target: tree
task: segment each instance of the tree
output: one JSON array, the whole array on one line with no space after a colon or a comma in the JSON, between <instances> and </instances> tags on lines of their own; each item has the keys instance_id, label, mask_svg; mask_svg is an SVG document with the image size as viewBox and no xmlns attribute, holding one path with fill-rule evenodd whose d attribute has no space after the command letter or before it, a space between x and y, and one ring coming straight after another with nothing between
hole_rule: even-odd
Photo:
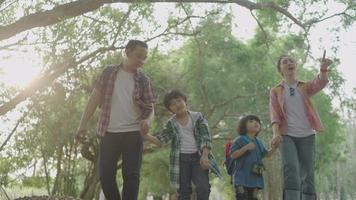
<instances>
[{"instance_id":1,"label":"tree","mask_svg":"<svg viewBox=\"0 0 356 200\"><path fill-rule=\"evenodd\" d=\"M30 166L33 176L21 178L29 185L36 185L36 180L44 180L40 186L45 187L49 194L72 195L90 199L94 197L99 189L95 158L97 147L94 122L89 129L92 140L84 145L86 161L80 157L81 145L74 142L74 132L79 119L96 77L108 64L120 62L120 51L130 37L140 37L149 42L159 39L164 42L179 40L184 42L183 46L175 50L161 51L160 46L153 47L143 70L151 77L157 97L156 112L156 119L152 129L154 133L161 129L170 115L161 103L164 92L174 87L181 87L188 94L188 103L191 109L202 111L208 118L214 141L214 154L222 163L224 142L227 137L235 137L236 124L240 116L250 113L259 115L263 122L263 130L262 139L267 143L270 137L268 106L268 90L279 81L275 67L276 58L283 52L289 52L298 59L301 67L300 74L301 79L310 79L317 72L305 69L306 63L318 63L309 56L307 33L315 23L311 23L301 32L296 34L280 31L296 22L285 21L286 16L272 11L279 7L290 12L304 25L319 14L325 15L324 11L310 16L310 18L300 18L308 11L295 12L290 9L294 6L313 5L322 1L275 1L271 3L240 1L235 1L251 8L251 13L259 23L254 38L248 41L241 41L231 34L232 24L232 15L225 4L217 4L202 14L198 14L194 4L179 3L175 6L179 16L170 16L165 27L159 27L152 14L155 5L148 3L130 4L126 7L115 6L108 1L90 12L64 18L50 25L26 30L17 36L22 39L13 42L5 40L0 51L20 50L27 45L33 45L44 58L43 76L27 89L10 93L2 91L0 113L4 115L19 103L27 99L24 106L27 114L2 148L2 154L0 175L5 186L10 186L15 184L10 174L18 173ZM332 72L330 86L334 94L321 94L313 99L329 132L318 138L318 186L322 195L329 191L350 194L351 189L338 187L333 183L334 179L330 178L324 181L324 176L335 173L333 161L345 152L341 148L345 137L337 134L342 126L340 119L330 104L331 99L341 95L337 93L343 80L337 71ZM168 186L168 177L166 172L168 165L167 148L153 152L149 149L144 159L141 198L150 192L158 198L166 193L174 193ZM277 170L271 170L279 167L279 157L277 156L271 161L266 162L267 169L266 174L267 187L263 194L264 199L273 199L280 194L280 175ZM55 4L51 1L38 1L32 5L24 4L23 9L28 13L50 13L71 1L65 1ZM10 16L20 4L16 2L12 5L2 2L0 10L4 8L5 15L0 16L8 24L14 24L20 20ZM232 199L233 191L227 176L222 180L212 179L214 190L228 191L225 198ZM340 14L345 25L353 20L353 4L349 2L345 4L345 14ZM159 168L165 176L149 173ZM340 174L340 182L348 181L344 174ZM26 34L32 34L34 39L29 39ZM344 169L347 165L340 163L340 168ZM48 6L54 9L43 12Z\"/></svg>"},{"instance_id":2,"label":"tree","mask_svg":"<svg viewBox=\"0 0 356 200\"><path fill-rule=\"evenodd\" d=\"M55 5L50 1L41 4L37 4L34 7L30 6L24 10L35 10L36 13L25 16L17 21L13 22L6 26L0 27L0 40L3 40L23 31L36 27L41 27L57 23L69 18L82 15L87 12L92 11L108 3L121 2L131 2L133 1L97 0L93 0L87 1L83 0L80 0L69 3L60 5ZM305 31L305 35L307 36L310 29L316 23L338 16L344 17L343 18L345 25L350 25L355 18L355 4L350 1L345 3L346 7L344 11L326 17L326 11L321 12L322 18L313 16L309 19L303 21L297 20L309 12L305 9L296 17L287 10L291 2L286 3L276 2L266 2L256 3L245 0L234 1L227 1L223 3L235 3L248 9L252 12L254 10L266 10L266 13L270 16L274 16L276 21L283 20L283 17L278 17L275 13L280 13L291 20ZM56 78L70 68L72 68L98 54L106 51L118 49L114 43L110 46L102 47L79 59L73 58L73 55L69 55L69 58L59 63L55 63L52 67L54 69L61 68L61 70L57 70L52 73L47 74L36 82L33 86L26 89L21 92L11 100L0 106L0 115L4 115L10 110L14 108L18 103L24 100L38 90L52 82ZM8 11L4 18L8 21L14 21L8 19L14 12L13 8L17 6L18 2L13 5L11 5L4 11ZM211 2L222 3L219 1L203 0L205 1L184 1L184 3L203 2ZM47 6L55 6L51 11L38 11ZM296 1L297 5L307 7L307 3ZM308 4L313 5L314 1L308 2L308 3ZM177 2L175 1L163 1L166 2ZM158 1L148 1L151 2L160 2ZM260 22L259 25L262 27Z\"/></svg>"}]
</instances>

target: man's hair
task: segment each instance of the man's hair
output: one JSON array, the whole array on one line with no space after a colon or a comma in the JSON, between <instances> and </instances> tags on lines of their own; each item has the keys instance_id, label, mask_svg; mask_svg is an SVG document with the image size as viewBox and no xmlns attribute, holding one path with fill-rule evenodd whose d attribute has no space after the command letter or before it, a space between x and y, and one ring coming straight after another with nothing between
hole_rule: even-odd
<instances>
[{"instance_id":1,"label":"man's hair","mask_svg":"<svg viewBox=\"0 0 356 200\"><path fill-rule=\"evenodd\" d=\"M128 40L130 41L126 44L125 49L127 50L136 48L138 46L145 47L143 48L148 48L148 46L146 42L138 40Z\"/></svg>"},{"instance_id":2,"label":"man's hair","mask_svg":"<svg viewBox=\"0 0 356 200\"><path fill-rule=\"evenodd\" d=\"M253 120L257 121L261 126L261 122L260 120L257 116L253 115L248 115L243 117L242 117L239 122L237 129L237 133L240 135L244 135L247 134L247 123L249 120ZM257 133L256 136L258 135L261 129L260 127L260 129Z\"/></svg>"},{"instance_id":3,"label":"man's hair","mask_svg":"<svg viewBox=\"0 0 356 200\"><path fill-rule=\"evenodd\" d=\"M186 95L181 91L177 89L173 89L171 90L165 94L164 99L164 106L170 111L171 111L169 107L170 105L171 100L175 99L180 97L181 98L186 102L187 100Z\"/></svg>"}]
</instances>

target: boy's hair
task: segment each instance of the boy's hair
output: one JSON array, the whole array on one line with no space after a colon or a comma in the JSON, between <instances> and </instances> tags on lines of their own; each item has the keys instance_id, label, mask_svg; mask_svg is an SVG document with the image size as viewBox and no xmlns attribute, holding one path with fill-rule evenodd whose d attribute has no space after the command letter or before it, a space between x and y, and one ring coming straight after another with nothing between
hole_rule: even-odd
<instances>
[{"instance_id":1,"label":"boy's hair","mask_svg":"<svg viewBox=\"0 0 356 200\"><path fill-rule=\"evenodd\" d=\"M148 48L148 46L146 42L138 40L128 40L130 41L126 44L125 48L126 50L130 50L136 48L138 46L145 47L143 48Z\"/></svg>"},{"instance_id":2,"label":"boy's hair","mask_svg":"<svg viewBox=\"0 0 356 200\"><path fill-rule=\"evenodd\" d=\"M179 97L183 99L186 103L187 100L186 95L184 93L177 89L173 89L171 90L165 94L164 99L164 106L170 111L171 111L169 107L170 105L170 101L173 99L179 98Z\"/></svg>"},{"instance_id":3,"label":"boy's hair","mask_svg":"<svg viewBox=\"0 0 356 200\"><path fill-rule=\"evenodd\" d=\"M285 58L290 58L292 57L287 54L283 54L281 55L280 56L277 63L277 69L280 74L282 74L280 66L281 64L282 59Z\"/></svg>"},{"instance_id":4,"label":"boy's hair","mask_svg":"<svg viewBox=\"0 0 356 200\"><path fill-rule=\"evenodd\" d=\"M260 120L257 116L253 115L249 115L242 117L239 121L238 127L237 128L237 132L239 135L243 135L247 134L247 123L249 120L253 120L257 121L261 126L261 122ZM257 132L256 136L258 135L261 129Z\"/></svg>"}]
</instances>

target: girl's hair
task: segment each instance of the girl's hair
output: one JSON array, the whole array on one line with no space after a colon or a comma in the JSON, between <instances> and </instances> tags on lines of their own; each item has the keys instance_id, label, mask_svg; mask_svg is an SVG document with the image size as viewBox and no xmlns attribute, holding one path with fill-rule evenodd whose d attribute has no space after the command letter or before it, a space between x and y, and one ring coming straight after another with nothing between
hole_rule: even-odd
<instances>
[{"instance_id":1,"label":"girl's hair","mask_svg":"<svg viewBox=\"0 0 356 200\"><path fill-rule=\"evenodd\" d=\"M282 59L285 58L289 58L291 57L287 54L284 54L280 55L280 56L277 63L277 69L280 74L282 74L280 66L281 64Z\"/></svg>"},{"instance_id":2,"label":"girl's hair","mask_svg":"<svg viewBox=\"0 0 356 200\"><path fill-rule=\"evenodd\" d=\"M257 116L253 115L249 115L242 117L239 121L238 127L237 128L237 132L239 135L243 135L247 134L247 122L251 120L255 120L256 121L261 125L261 121L260 120ZM257 136L259 134L260 130L259 130L256 135Z\"/></svg>"},{"instance_id":3,"label":"girl's hair","mask_svg":"<svg viewBox=\"0 0 356 200\"><path fill-rule=\"evenodd\" d=\"M169 107L170 105L171 100L174 99L179 98L179 97L183 99L186 103L187 99L187 98L185 94L179 90L177 89L173 89L171 90L165 94L164 99L164 106L170 111L171 111Z\"/></svg>"}]
</instances>

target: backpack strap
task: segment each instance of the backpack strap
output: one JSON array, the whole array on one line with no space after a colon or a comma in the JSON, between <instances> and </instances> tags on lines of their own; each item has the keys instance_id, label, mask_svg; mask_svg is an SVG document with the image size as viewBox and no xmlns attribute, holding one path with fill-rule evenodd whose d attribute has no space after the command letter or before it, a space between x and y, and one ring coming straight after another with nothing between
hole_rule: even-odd
<instances>
[{"instance_id":1,"label":"backpack strap","mask_svg":"<svg viewBox=\"0 0 356 200\"><path fill-rule=\"evenodd\" d=\"M263 146L260 140L256 138L256 141L258 149L262 152Z\"/></svg>"},{"instance_id":2,"label":"backpack strap","mask_svg":"<svg viewBox=\"0 0 356 200\"><path fill-rule=\"evenodd\" d=\"M232 143L232 141L228 141L225 145L225 156L230 156L230 150Z\"/></svg>"},{"instance_id":3,"label":"backpack strap","mask_svg":"<svg viewBox=\"0 0 356 200\"><path fill-rule=\"evenodd\" d=\"M255 140L257 144L256 143L257 149L258 149L261 154L262 152L263 148L264 150L263 145L260 140L256 138ZM248 136L244 135L241 136L241 137L246 143L250 143L251 141L251 140ZM261 157L261 162L262 162L262 158ZM260 157L261 156L258 156L256 157Z\"/></svg>"},{"instance_id":4,"label":"backpack strap","mask_svg":"<svg viewBox=\"0 0 356 200\"><path fill-rule=\"evenodd\" d=\"M262 155L263 148L264 150L262 142L260 140L256 138L257 147L259 150ZM262 162L262 156L260 157L261 156L257 156L261 158L261 164Z\"/></svg>"},{"instance_id":5,"label":"backpack strap","mask_svg":"<svg viewBox=\"0 0 356 200\"><path fill-rule=\"evenodd\" d=\"M257 147L258 147L261 152L263 148L263 145L260 140L256 138ZM242 135L241 138L245 141L243 142L250 143L251 141L246 135Z\"/></svg>"},{"instance_id":6,"label":"backpack strap","mask_svg":"<svg viewBox=\"0 0 356 200\"><path fill-rule=\"evenodd\" d=\"M232 177L235 171L238 170L239 170L237 165L236 164L238 158L236 159L232 159L232 162L235 163L234 169L232 170L233 172L231 175L231 183L233 183L233 179ZM243 141L247 144L251 141L249 139L246 135L242 135L239 137L241 137ZM241 166L243 166L245 162L246 158L246 157L247 156L243 155L240 157L239 158L241 161Z\"/></svg>"},{"instance_id":7,"label":"backpack strap","mask_svg":"<svg viewBox=\"0 0 356 200\"><path fill-rule=\"evenodd\" d=\"M241 137L243 141L247 143L247 144L250 143L250 138L249 140L248 136L244 135L239 136Z\"/></svg>"}]
</instances>

